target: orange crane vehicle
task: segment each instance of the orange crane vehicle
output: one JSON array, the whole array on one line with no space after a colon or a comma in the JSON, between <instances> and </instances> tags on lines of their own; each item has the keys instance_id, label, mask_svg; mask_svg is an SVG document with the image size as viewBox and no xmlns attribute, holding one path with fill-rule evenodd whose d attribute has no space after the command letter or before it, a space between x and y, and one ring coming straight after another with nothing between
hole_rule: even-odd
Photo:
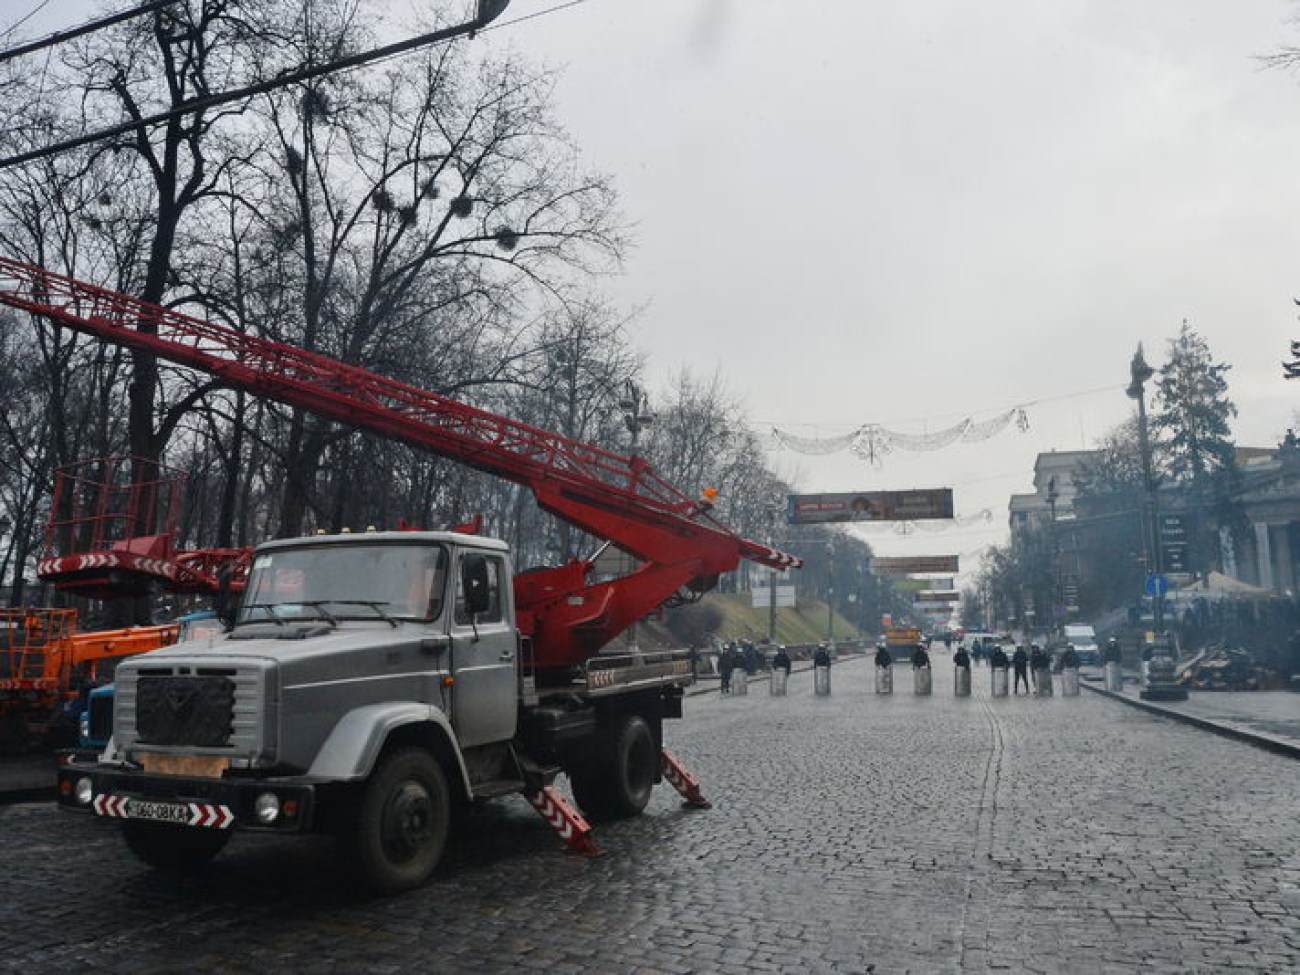
<instances>
[{"instance_id":1,"label":"orange crane vehicle","mask_svg":"<svg viewBox=\"0 0 1300 975\"><path fill-rule=\"evenodd\" d=\"M92 632L77 632L77 610L37 608L0 609L0 751L20 750L36 739L55 731L64 717L63 706L77 697L82 689L108 680L110 666L119 659L175 643L180 629L176 624L138 627Z\"/></svg>"},{"instance_id":2,"label":"orange crane vehicle","mask_svg":"<svg viewBox=\"0 0 1300 975\"><path fill-rule=\"evenodd\" d=\"M242 590L252 549L179 550L174 542L185 474L154 464L155 477L130 480L132 458L109 457L70 465L56 471L54 496L45 533L44 556L38 561L37 574L70 594L104 600L134 597L153 592L224 597ZM77 610L20 607L0 610L0 751L21 751L35 743L63 738L75 728L63 708L88 690L109 680L117 660L175 643L183 630L180 623L80 632Z\"/></svg>"}]
</instances>

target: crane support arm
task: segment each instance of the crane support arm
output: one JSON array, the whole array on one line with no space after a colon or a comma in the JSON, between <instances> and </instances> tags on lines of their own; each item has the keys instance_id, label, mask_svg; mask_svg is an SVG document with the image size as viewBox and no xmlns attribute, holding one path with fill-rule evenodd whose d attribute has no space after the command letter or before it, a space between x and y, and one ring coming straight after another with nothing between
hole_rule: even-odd
<instances>
[{"instance_id":1,"label":"crane support arm","mask_svg":"<svg viewBox=\"0 0 1300 975\"><path fill-rule=\"evenodd\" d=\"M735 568L741 558L779 569L799 567L801 560L734 534L710 516L707 507L661 478L642 458L625 456L533 427L293 346L256 337L0 256L0 301L109 343L154 354L163 359L213 375L231 386L442 456L528 487L545 510L651 564L698 564L697 578L706 578Z\"/></svg>"}]
</instances>

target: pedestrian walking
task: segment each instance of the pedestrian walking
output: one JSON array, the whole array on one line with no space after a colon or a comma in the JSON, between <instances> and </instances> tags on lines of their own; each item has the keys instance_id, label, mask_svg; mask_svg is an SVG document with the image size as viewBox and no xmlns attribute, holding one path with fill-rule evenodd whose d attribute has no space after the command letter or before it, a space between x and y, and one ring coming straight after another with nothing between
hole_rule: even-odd
<instances>
[{"instance_id":1,"label":"pedestrian walking","mask_svg":"<svg viewBox=\"0 0 1300 975\"><path fill-rule=\"evenodd\" d=\"M736 664L734 651L730 644L724 644L719 661L719 670L721 681L721 694L731 694L731 680Z\"/></svg>"},{"instance_id":2,"label":"pedestrian walking","mask_svg":"<svg viewBox=\"0 0 1300 975\"><path fill-rule=\"evenodd\" d=\"M1026 694L1030 693L1030 687L1028 677L1029 657L1023 645L1018 645L1011 658L1011 662L1014 673L1013 693L1018 694L1023 681Z\"/></svg>"}]
</instances>

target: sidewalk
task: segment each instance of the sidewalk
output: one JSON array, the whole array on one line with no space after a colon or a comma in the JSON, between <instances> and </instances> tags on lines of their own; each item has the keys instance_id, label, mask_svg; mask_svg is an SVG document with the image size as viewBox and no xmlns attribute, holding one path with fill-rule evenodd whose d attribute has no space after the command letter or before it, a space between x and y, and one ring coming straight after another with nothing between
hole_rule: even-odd
<instances>
[{"instance_id":1,"label":"sidewalk","mask_svg":"<svg viewBox=\"0 0 1300 975\"><path fill-rule=\"evenodd\" d=\"M1104 690L1101 668L1082 668L1082 686L1093 692L1122 701L1127 704L1223 735L1245 741L1267 749L1300 758L1300 694L1289 691L1189 691L1189 700L1180 702L1148 702L1140 698L1141 687L1136 672L1125 671L1122 693L1115 693Z\"/></svg>"}]
</instances>

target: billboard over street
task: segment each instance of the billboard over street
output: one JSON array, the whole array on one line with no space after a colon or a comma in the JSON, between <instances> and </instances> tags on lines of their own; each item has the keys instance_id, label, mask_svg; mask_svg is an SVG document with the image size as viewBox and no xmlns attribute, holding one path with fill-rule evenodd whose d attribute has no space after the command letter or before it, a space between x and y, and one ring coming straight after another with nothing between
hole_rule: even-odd
<instances>
[{"instance_id":1,"label":"billboard over street","mask_svg":"<svg viewBox=\"0 0 1300 975\"><path fill-rule=\"evenodd\" d=\"M883 557L873 557L870 561L870 571L877 575L904 575L933 573L956 574L959 570L958 565L959 557L955 555L943 556Z\"/></svg>"},{"instance_id":2,"label":"billboard over street","mask_svg":"<svg viewBox=\"0 0 1300 975\"><path fill-rule=\"evenodd\" d=\"M913 594L913 600L919 602L941 602L950 603L960 601L960 592L953 590L948 591L936 590L923 590Z\"/></svg>"},{"instance_id":3,"label":"billboard over street","mask_svg":"<svg viewBox=\"0 0 1300 975\"><path fill-rule=\"evenodd\" d=\"M809 524L839 522L910 521L940 519L951 519L953 515L953 496L950 487L899 491L876 491L832 494L790 495L788 499L787 519L789 524Z\"/></svg>"}]
</instances>

